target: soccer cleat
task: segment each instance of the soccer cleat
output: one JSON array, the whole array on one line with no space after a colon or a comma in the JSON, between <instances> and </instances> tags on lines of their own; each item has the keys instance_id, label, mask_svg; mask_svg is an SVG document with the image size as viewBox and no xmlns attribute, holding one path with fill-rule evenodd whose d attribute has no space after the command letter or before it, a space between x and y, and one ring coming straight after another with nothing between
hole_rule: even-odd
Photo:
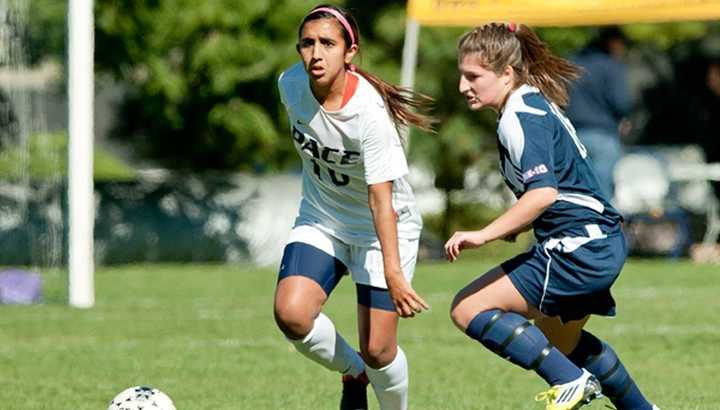
<instances>
[{"instance_id":1,"label":"soccer cleat","mask_svg":"<svg viewBox=\"0 0 720 410\"><path fill-rule=\"evenodd\" d=\"M340 410L368 410L367 393L367 387L369 381L365 372L362 372L357 378L349 375L344 375L342 379L343 385L342 395L340 405Z\"/></svg>"},{"instance_id":2,"label":"soccer cleat","mask_svg":"<svg viewBox=\"0 0 720 410\"><path fill-rule=\"evenodd\" d=\"M660 408L656 405L653 404L652 409L653 410L660 410Z\"/></svg>"},{"instance_id":3,"label":"soccer cleat","mask_svg":"<svg viewBox=\"0 0 720 410\"><path fill-rule=\"evenodd\" d=\"M586 370L582 369L583 373L579 378L570 382L552 387L547 391L539 393L535 398L536 401L546 401L546 410L573 410L578 409L597 398L602 397L600 384L596 378Z\"/></svg>"}]
</instances>

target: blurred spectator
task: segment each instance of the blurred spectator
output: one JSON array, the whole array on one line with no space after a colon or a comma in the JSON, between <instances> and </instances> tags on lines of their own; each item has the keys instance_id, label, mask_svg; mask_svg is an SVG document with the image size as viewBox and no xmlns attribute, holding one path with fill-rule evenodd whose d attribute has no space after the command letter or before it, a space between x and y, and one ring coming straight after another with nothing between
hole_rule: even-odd
<instances>
[{"instance_id":1,"label":"blurred spectator","mask_svg":"<svg viewBox=\"0 0 720 410\"><path fill-rule=\"evenodd\" d=\"M718 143L718 131L720 131L720 61L712 61L707 67L705 78L706 90L702 95L705 101L701 101L702 118L698 128L698 136L700 140L700 145L705 151L707 162L720 162L720 143ZM713 185L716 195L720 198L720 182L715 181Z\"/></svg>"},{"instance_id":2,"label":"blurred spectator","mask_svg":"<svg viewBox=\"0 0 720 410\"><path fill-rule=\"evenodd\" d=\"M642 144L696 144L702 148L707 162L720 162L720 143L718 143L718 134L720 130L720 58L696 57L678 65L675 84L654 90L647 95L649 117ZM713 185L716 195L720 196L720 183L716 182Z\"/></svg>"},{"instance_id":3,"label":"blurred spectator","mask_svg":"<svg viewBox=\"0 0 720 410\"><path fill-rule=\"evenodd\" d=\"M629 122L622 119L630 112L632 103L628 88L626 67L621 61L626 49L626 38L619 27L614 26L601 29L595 40L575 56L570 59L584 70L583 75L570 87L570 103L567 109L567 115L576 128L579 137L586 147L601 188L608 199L612 200L614 191L613 180L613 171L623 152L620 136L629 133Z\"/></svg>"}]
</instances>

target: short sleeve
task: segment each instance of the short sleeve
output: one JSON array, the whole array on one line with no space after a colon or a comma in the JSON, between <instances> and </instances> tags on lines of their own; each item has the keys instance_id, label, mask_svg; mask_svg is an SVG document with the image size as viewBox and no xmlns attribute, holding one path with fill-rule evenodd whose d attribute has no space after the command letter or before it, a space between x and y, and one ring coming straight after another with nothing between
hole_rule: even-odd
<instances>
[{"instance_id":1,"label":"short sleeve","mask_svg":"<svg viewBox=\"0 0 720 410\"><path fill-rule=\"evenodd\" d=\"M408 173L408 167L404 151L396 128L383 108L381 113L377 114L373 113L367 125L362 142L363 157L365 180L368 185L399 179Z\"/></svg>"},{"instance_id":2,"label":"short sleeve","mask_svg":"<svg viewBox=\"0 0 720 410\"><path fill-rule=\"evenodd\" d=\"M285 74L283 71L278 78L277 83L278 90L281 101L284 106L287 107L287 98L286 94L285 87L286 80L284 78Z\"/></svg>"},{"instance_id":3,"label":"short sleeve","mask_svg":"<svg viewBox=\"0 0 720 410\"><path fill-rule=\"evenodd\" d=\"M281 102L288 110L290 106L297 104L302 97L305 88L307 83L307 76L301 63L297 63L278 75L277 85Z\"/></svg>"},{"instance_id":4,"label":"short sleeve","mask_svg":"<svg viewBox=\"0 0 720 410\"><path fill-rule=\"evenodd\" d=\"M524 136L524 147L521 154L519 163L523 185L525 191L538 188L547 187L557 188L558 184L555 176L553 146L553 132L546 125L544 121L535 118L529 119L520 114L519 117L520 123Z\"/></svg>"}]
</instances>

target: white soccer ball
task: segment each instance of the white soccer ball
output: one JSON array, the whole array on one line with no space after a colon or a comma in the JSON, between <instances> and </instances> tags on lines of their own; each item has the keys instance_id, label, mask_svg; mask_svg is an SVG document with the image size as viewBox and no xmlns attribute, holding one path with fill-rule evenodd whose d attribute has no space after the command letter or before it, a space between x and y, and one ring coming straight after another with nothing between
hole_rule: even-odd
<instances>
[{"instance_id":1,"label":"white soccer ball","mask_svg":"<svg viewBox=\"0 0 720 410\"><path fill-rule=\"evenodd\" d=\"M121 392L112 399L107 410L176 410L172 401L166 394L155 388L147 386L133 386Z\"/></svg>"}]
</instances>

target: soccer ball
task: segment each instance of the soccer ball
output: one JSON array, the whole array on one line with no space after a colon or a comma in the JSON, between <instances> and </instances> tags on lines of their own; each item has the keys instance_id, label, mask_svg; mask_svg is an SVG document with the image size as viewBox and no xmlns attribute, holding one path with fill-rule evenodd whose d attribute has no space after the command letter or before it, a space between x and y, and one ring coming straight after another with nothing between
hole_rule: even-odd
<instances>
[{"instance_id":1,"label":"soccer ball","mask_svg":"<svg viewBox=\"0 0 720 410\"><path fill-rule=\"evenodd\" d=\"M107 410L176 410L172 401L166 394L155 388L147 386L133 386L121 392L112 399Z\"/></svg>"}]
</instances>

